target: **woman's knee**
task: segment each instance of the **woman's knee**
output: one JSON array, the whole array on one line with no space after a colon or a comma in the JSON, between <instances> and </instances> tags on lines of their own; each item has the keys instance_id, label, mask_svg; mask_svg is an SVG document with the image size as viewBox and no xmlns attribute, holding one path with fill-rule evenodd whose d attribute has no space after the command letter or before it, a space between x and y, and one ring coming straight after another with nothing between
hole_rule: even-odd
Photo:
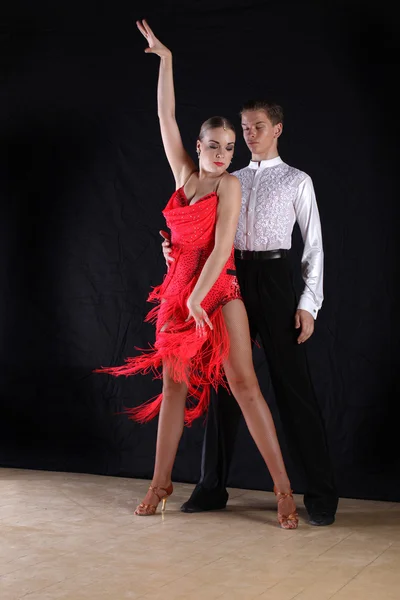
<instances>
[{"instance_id":1,"label":"woman's knee","mask_svg":"<svg viewBox=\"0 0 400 600\"><path fill-rule=\"evenodd\" d=\"M172 378L168 377L163 379L163 397L166 398L177 397L175 396L185 394L187 388L186 387L185 383L181 382L175 382Z\"/></svg>"},{"instance_id":2,"label":"woman's knee","mask_svg":"<svg viewBox=\"0 0 400 600\"><path fill-rule=\"evenodd\" d=\"M251 404L258 400L261 394L258 382L255 376L243 376L241 377L233 377L229 383L232 392L237 401L241 406Z\"/></svg>"}]
</instances>

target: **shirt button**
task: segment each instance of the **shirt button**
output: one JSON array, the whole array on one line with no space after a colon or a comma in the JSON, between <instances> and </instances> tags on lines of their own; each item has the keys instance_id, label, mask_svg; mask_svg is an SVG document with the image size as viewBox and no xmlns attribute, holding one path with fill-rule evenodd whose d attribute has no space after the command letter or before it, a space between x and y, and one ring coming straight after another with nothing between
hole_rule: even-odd
<instances>
[{"instance_id":1,"label":"shirt button","mask_svg":"<svg viewBox=\"0 0 400 600\"><path fill-rule=\"evenodd\" d=\"M248 210L249 213L253 211L252 210L250 207Z\"/></svg>"},{"instance_id":2,"label":"shirt button","mask_svg":"<svg viewBox=\"0 0 400 600\"><path fill-rule=\"evenodd\" d=\"M248 232L247 235L250 236L251 234L251 232Z\"/></svg>"},{"instance_id":3,"label":"shirt button","mask_svg":"<svg viewBox=\"0 0 400 600\"><path fill-rule=\"evenodd\" d=\"M254 187L252 187L253 192L256 188Z\"/></svg>"}]
</instances>

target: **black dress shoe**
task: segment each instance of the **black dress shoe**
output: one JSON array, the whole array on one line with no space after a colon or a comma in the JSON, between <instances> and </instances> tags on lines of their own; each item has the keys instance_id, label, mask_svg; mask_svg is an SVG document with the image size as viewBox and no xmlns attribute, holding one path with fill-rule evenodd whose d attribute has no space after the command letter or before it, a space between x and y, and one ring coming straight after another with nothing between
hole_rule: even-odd
<instances>
[{"instance_id":1,"label":"black dress shoe","mask_svg":"<svg viewBox=\"0 0 400 600\"><path fill-rule=\"evenodd\" d=\"M223 490L207 490L197 485L188 501L181 506L181 511L185 513L195 513L207 511L221 510L226 508L227 501L229 496L225 489Z\"/></svg>"},{"instance_id":2,"label":"black dress shoe","mask_svg":"<svg viewBox=\"0 0 400 600\"><path fill-rule=\"evenodd\" d=\"M309 518L309 522L311 525L318 526L328 526L334 523L335 521L335 515L331 513L320 511L322 512L314 512L310 513Z\"/></svg>"}]
</instances>

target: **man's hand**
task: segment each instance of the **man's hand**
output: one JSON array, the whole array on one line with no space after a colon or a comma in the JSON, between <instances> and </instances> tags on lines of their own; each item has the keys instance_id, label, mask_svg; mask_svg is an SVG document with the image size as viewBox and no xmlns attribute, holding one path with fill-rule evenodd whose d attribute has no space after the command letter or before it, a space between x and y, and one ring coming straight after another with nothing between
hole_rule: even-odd
<instances>
[{"instance_id":1,"label":"man's hand","mask_svg":"<svg viewBox=\"0 0 400 600\"><path fill-rule=\"evenodd\" d=\"M301 309L297 309L295 316L295 328L301 330L297 340L299 344L303 343L310 338L314 331L314 319L312 315L307 310Z\"/></svg>"},{"instance_id":2,"label":"man's hand","mask_svg":"<svg viewBox=\"0 0 400 600\"><path fill-rule=\"evenodd\" d=\"M170 263L174 261L174 258L169 255L172 251L172 250L170 246L170 237L169 233L164 231L159 231L160 235L165 239L162 243L162 249L166 264L169 269Z\"/></svg>"}]
</instances>

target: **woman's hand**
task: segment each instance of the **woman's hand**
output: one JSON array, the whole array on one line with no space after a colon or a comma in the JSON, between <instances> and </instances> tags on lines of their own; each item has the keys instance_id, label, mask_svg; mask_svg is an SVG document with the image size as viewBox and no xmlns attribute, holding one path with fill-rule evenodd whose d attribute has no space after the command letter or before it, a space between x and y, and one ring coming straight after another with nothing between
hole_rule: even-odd
<instances>
[{"instance_id":1,"label":"woman's hand","mask_svg":"<svg viewBox=\"0 0 400 600\"><path fill-rule=\"evenodd\" d=\"M200 303L197 303L189 298L187 304L189 314L186 320L187 321L193 318L196 324L196 331L199 336L206 336L206 324L212 331L213 327L212 324L205 310L201 307Z\"/></svg>"},{"instance_id":2,"label":"woman's hand","mask_svg":"<svg viewBox=\"0 0 400 600\"><path fill-rule=\"evenodd\" d=\"M158 55L159 57L164 58L172 56L171 51L159 41L147 23L145 19L141 21L137 21L136 23L139 30L146 39L149 45L145 50L146 53L153 53Z\"/></svg>"}]
</instances>

